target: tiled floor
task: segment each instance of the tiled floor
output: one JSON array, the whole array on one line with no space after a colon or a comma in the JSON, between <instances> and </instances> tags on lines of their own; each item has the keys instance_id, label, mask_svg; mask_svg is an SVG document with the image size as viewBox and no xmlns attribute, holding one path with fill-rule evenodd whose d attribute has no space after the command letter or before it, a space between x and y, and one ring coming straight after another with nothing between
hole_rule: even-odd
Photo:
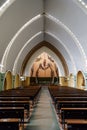
<instances>
[{"instance_id":1,"label":"tiled floor","mask_svg":"<svg viewBox=\"0 0 87 130\"><path fill-rule=\"evenodd\" d=\"M42 89L40 97L37 105L33 113L30 121L25 129L26 130L60 130L56 117L53 107L50 95L48 90L47 87L44 86Z\"/></svg>"}]
</instances>

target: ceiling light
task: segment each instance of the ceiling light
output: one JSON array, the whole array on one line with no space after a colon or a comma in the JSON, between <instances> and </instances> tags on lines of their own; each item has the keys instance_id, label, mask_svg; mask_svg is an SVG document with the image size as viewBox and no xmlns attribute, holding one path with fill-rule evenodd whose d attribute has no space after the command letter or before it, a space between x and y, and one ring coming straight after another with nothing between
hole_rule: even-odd
<instances>
[{"instance_id":1,"label":"ceiling light","mask_svg":"<svg viewBox=\"0 0 87 130\"><path fill-rule=\"evenodd\" d=\"M81 4L84 5L86 4L82 1Z\"/></svg>"},{"instance_id":2,"label":"ceiling light","mask_svg":"<svg viewBox=\"0 0 87 130\"><path fill-rule=\"evenodd\" d=\"M87 8L87 5L85 5L85 8Z\"/></svg>"},{"instance_id":3,"label":"ceiling light","mask_svg":"<svg viewBox=\"0 0 87 130\"><path fill-rule=\"evenodd\" d=\"M78 0L80 2L83 0Z\"/></svg>"}]
</instances>

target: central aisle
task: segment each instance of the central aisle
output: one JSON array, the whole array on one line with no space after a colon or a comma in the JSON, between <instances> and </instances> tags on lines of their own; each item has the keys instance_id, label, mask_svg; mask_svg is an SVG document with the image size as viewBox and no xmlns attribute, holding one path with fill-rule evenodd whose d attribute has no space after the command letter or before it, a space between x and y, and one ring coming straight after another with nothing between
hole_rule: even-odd
<instances>
[{"instance_id":1,"label":"central aisle","mask_svg":"<svg viewBox=\"0 0 87 130\"><path fill-rule=\"evenodd\" d=\"M42 88L39 100L37 104L36 108L33 109L35 109L33 113L29 123L25 130L60 130L60 128L59 128L55 113L55 111L54 111L50 95L48 90L47 87L42 87Z\"/></svg>"}]
</instances>

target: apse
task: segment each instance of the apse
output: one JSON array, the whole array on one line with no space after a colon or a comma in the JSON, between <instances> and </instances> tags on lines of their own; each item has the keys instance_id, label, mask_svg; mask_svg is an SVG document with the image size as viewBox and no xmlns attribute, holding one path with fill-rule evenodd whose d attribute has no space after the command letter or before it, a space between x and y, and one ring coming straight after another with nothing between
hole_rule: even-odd
<instances>
[{"instance_id":1,"label":"apse","mask_svg":"<svg viewBox=\"0 0 87 130\"><path fill-rule=\"evenodd\" d=\"M56 64L54 60L48 53L44 52L40 54L35 60L31 68L30 73L30 77L58 77L59 74L57 65Z\"/></svg>"}]
</instances>

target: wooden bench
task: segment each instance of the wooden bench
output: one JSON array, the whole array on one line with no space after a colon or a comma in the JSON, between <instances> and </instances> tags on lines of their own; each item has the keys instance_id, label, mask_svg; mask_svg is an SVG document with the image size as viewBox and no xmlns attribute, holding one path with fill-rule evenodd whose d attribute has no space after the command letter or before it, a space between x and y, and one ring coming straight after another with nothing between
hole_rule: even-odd
<instances>
[{"instance_id":1,"label":"wooden bench","mask_svg":"<svg viewBox=\"0 0 87 130\"><path fill-rule=\"evenodd\" d=\"M11 101L7 101L3 100L5 101L0 101L0 107L24 107L24 110L25 108L28 112L30 107L30 102L25 100L23 101L15 101L17 100L13 101L15 100Z\"/></svg>"},{"instance_id":2,"label":"wooden bench","mask_svg":"<svg viewBox=\"0 0 87 130\"><path fill-rule=\"evenodd\" d=\"M1 111L0 117L3 118L11 118L11 115L9 111L10 111L9 109L7 110L4 109L15 107L15 108L14 112L12 116L13 116L12 118L16 118L16 115L18 118L18 115L16 114L17 113L15 112L20 113L20 116L23 116L19 118L22 118L22 123L24 120L24 116L28 117L29 120L31 113L32 115L32 111L29 109L32 108L34 106L34 102L35 102L39 92L41 88L42 87L37 86L33 87L35 86L31 87L22 87L24 86L14 89L10 89L5 91L1 91L0 94L0 107L3 108L4 113L2 112ZM21 109L20 111L19 109L19 112L17 112L18 110L16 112L16 110L17 107L22 108L22 106L25 111L26 108L29 113L26 112L26 115L25 112L22 113L24 115L21 115ZM6 115L8 115L6 111L7 111L9 112L9 116L6 116L3 114L6 113ZM12 109L11 111L13 111ZM28 116L29 114L29 118Z\"/></svg>"},{"instance_id":3,"label":"wooden bench","mask_svg":"<svg viewBox=\"0 0 87 130\"><path fill-rule=\"evenodd\" d=\"M67 119L65 120L66 124L64 130L87 130L87 120L81 119Z\"/></svg>"},{"instance_id":4,"label":"wooden bench","mask_svg":"<svg viewBox=\"0 0 87 130\"><path fill-rule=\"evenodd\" d=\"M13 95L9 96L0 96L0 101L26 101L24 100L29 101L31 99L29 97L25 97L19 96L21 97L15 96L11 96Z\"/></svg>"},{"instance_id":5,"label":"wooden bench","mask_svg":"<svg viewBox=\"0 0 87 130\"><path fill-rule=\"evenodd\" d=\"M41 88L42 87L37 86L39 87L33 87L35 88L31 87L21 87L13 89L10 89L5 91L1 91L0 94L0 100L6 100L7 97L7 100L13 100L12 98L14 98L14 100L18 100L20 99L21 100L25 100L27 97L29 101L30 99L33 103L34 100L36 100L36 98Z\"/></svg>"},{"instance_id":6,"label":"wooden bench","mask_svg":"<svg viewBox=\"0 0 87 130\"><path fill-rule=\"evenodd\" d=\"M87 108L87 101L67 101L69 100L65 101L66 100L62 101L58 101L56 105L56 109L57 109L59 113L62 107L67 108Z\"/></svg>"},{"instance_id":7,"label":"wooden bench","mask_svg":"<svg viewBox=\"0 0 87 130\"><path fill-rule=\"evenodd\" d=\"M72 123L73 124L72 127L70 123L72 122L67 121L68 126L68 130L87 130L87 123L86 119L87 121L87 91L82 90L74 88L73 88L66 86L62 86L56 85L58 86L49 86L48 88L50 92L52 98L55 106L57 111L58 109L60 113L61 112L58 116L62 118L59 118L62 124L65 126L66 120L75 120ZM82 121L84 120L85 123L80 123L79 127L80 126L79 128L78 126L78 121L75 125L74 122L76 120L78 120L78 118L81 122ZM84 124L84 126L82 125ZM63 128L65 128L64 126Z\"/></svg>"},{"instance_id":8,"label":"wooden bench","mask_svg":"<svg viewBox=\"0 0 87 130\"><path fill-rule=\"evenodd\" d=\"M26 119L30 119L30 102L25 100L26 101L16 101L12 100L14 101L0 101L0 107L24 107L24 121Z\"/></svg>"},{"instance_id":9,"label":"wooden bench","mask_svg":"<svg viewBox=\"0 0 87 130\"><path fill-rule=\"evenodd\" d=\"M24 121L24 107L0 107L0 119L6 118L4 119L9 118L16 118L20 119L20 122L23 123Z\"/></svg>"},{"instance_id":10,"label":"wooden bench","mask_svg":"<svg viewBox=\"0 0 87 130\"><path fill-rule=\"evenodd\" d=\"M19 130L19 125L20 123L18 118L13 119L15 118L8 118L6 119L0 119L0 130Z\"/></svg>"},{"instance_id":11,"label":"wooden bench","mask_svg":"<svg viewBox=\"0 0 87 130\"><path fill-rule=\"evenodd\" d=\"M61 115L62 123L64 124L66 119L87 119L87 108L61 108Z\"/></svg>"},{"instance_id":12,"label":"wooden bench","mask_svg":"<svg viewBox=\"0 0 87 130\"><path fill-rule=\"evenodd\" d=\"M77 101L75 100L82 101L87 101L87 92L83 90L80 90L75 88L64 86L49 86L48 88L50 92L52 98L55 104L55 106L57 102L61 100L62 101L68 101L66 100L71 101Z\"/></svg>"}]
</instances>

